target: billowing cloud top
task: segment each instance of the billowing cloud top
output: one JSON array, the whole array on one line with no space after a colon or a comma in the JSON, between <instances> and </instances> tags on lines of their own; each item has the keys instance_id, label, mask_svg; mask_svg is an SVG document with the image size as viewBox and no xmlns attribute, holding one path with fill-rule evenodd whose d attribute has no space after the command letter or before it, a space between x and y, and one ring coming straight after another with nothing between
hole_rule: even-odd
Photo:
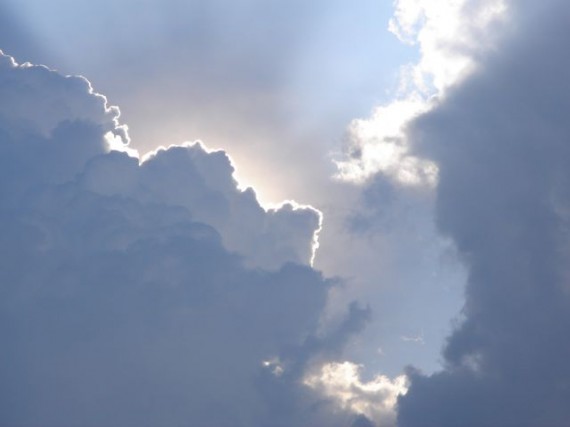
<instances>
[{"instance_id":1,"label":"billowing cloud top","mask_svg":"<svg viewBox=\"0 0 570 427\"><path fill-rule=\"evenodd\" d=\"M24 426L243 426L324 427L369 426L394 427L562 427L568 425L570 391L567 336L570 325L569 270L570 186L567 112L570 108L566 46L570 8L563 0L398 0L391 29L400 39L420 46L420 61L405 70L401 97L376 109L370 119L351 123L348 156L338 163L342 178L369 184L363 195L370 208L352 217L353 231L375 231L398 215L387 215L391 194L418 196L412 210L430 224L412 242L430 253L426 240L435 240L430 216L433 202L438 232L451 239L467 272L464 309L445 345L441 371L427 375L413 368L392 380L341 358L349 339L366 325L371 311L340 301L345 317L323 326L323 309L336 284L311 267L321 222L319 211L290 202L276 209L263 209L252 190L239 190L230 158L222 151L210 152L200 142L159 149L140 160L129 151L127 128L119 126L119 113L81 77L64 77L46 68L22 64L0 53L0 343L0 413L2 424ZM401 335L402 340L423 342L424 332ZM416 260L414 250L398 268L407 270ZM400 234L386 240L386 253Z\"/></svg>"},{"instance_id":2,"label":"billowing cloud top","mask_svg":"<svg viewBox=\"0 0 570 427\"><path fill-rule=\"evenodd\" d=\"M368 313L354 306L341 327L325 336L315 334L331 281L308 266L321 218L316 210L286 204L279 209L266 211L260 207L252 190L239 191L232 177L232 164L223 152L209 153L199 144L161 149L141 163L126 153L109 149L109 141L128 141L125 128L118 127L118 110L107 106L105 98L94 93L86 79L60 75L43 67L16 64L13 59L0 53L0 253L0 339L2 346L0 369L0 411L3 425L114 426L261 426L344 425L351 417L348 413L335 422L327 405L315 407L320 398L301 382L310 362L340 351L348 336L362 325Z\"/></svg>"},{"instance_id":3,"label":"billowing cloud top","mask_svg":"<svg viewBox=\"0 0 570 427\"><path fill-rule=\"evenodd\" d=\"M104 155L110 146L120 148L129 141L126 127L118 125L119 111L116 107L109 107L104 96L94 93L88 81L80 77L64 77L44 67L27 64L19 65L10 57L2 56L1 68L2 100L0 104L0 126L6 134L4 141L8 150L2 161L6 163L3 174L9 172L16 164L34 169L37 177L23 172L17 180L21 186L27 180L58 184L70 181L80 174L79 183L85 189L102 195L131 197L146 203L159 203L187 208L191 218L215 227L221 235L225 246L243 256L248 265L277 269L286 262L309 264L317 244L317 235L321 220L320 213L315 209L288 203L277 209L266 210L261 207L251 189L241 192L232 176L233 168L227 155L223 151L211 153L199 144L178 146L157 150L139 166L138 162L123 155ZM6 178L3 185L12 185ZM91 139L84 138L87 132Z\"/></svg>"},{"instance_id":4,"label":"billowing cloud top","mask_svg":"<svg viewBox=\"0 0 570 427\"><path fill-rule=\"evenodd\" d=\"M435 106L438 99L444 98L448 90L458 84L476 69L477 58L497 44L498 27L505 24L508 3L504 0L396 0L396 11L388 27L401 41L419 46L420 57L416 63L402 67L400 89L398 95L393 101L375 108L370 118L354 120L349 127L346 157L338 161L339 177L350 181L363 182L379 172L402 185L435 185L438 173L437 164L429 159L416 156L410 151L413 144L405 131L409 123Z\"/></svg>"}]
</instances>

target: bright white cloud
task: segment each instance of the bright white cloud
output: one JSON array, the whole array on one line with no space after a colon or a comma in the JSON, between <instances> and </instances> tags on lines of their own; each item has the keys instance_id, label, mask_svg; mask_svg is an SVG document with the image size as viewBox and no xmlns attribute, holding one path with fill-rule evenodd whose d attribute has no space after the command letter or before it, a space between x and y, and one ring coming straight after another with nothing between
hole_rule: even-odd
<instances>
[{"instance_id":1,"label":"bright white cloud","mask_svg":"<svg viewBox=\"0 0 570 427\"><path fill-rule=\"evenodd\" d=\"M368 381L363 381L361 377L361 366L347 361L340 363L329 363L324 365L315 373L308 375L303 382L309 387L318 390L326 396L336 402L343 408L364 416L376 423L377 427L387 427L395 425L396 407L398 396L403 395L407 392L407 380L404 375L391 379L381 374Z\"/></svg>"},{"instance_id":2,"label":"bright white cloud","mask_svg":"<svg viewBox=\"0 0 570 427\"><path fill-rule=\"evenodd\" d=\"M420 58L416 64L403 67L398 97L392 102L375 108L370 118L354 120L348 130L347 157L338 161L339 177L348 181L362 182L374 174L380 172L405 185L435 184L437 180L437 167L433 162L410 155L410 145L405 134L407 125L416 117L430 110L445 94L448 89L460 81L473 70L478 55L493 47L495 33L492 28L504 19L507 8L506 0L446 0L437 2L426 0L397 0L394 17L389 22L389 30L405 43L418 46Z\"/></svg>"}]
</instances>

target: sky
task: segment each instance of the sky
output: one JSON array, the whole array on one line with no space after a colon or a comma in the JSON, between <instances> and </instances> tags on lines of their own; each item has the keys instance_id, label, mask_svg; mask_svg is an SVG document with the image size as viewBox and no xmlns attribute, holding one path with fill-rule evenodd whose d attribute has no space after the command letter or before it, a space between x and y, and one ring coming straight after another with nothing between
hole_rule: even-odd
<instances>
[{"instance_id":1,"label":"sky","mask_svg":"<svg viewBox=\"0 0 570 427\"><path fill-rule=\"evenodd\" d=\"M570 329L567 256L570 224L567 128L570 94L566 76L569 8L562 0L362 0L356 1L166 0L76 1L0 0L0 308L0 425L29 427L68 426L325 427L566 426L570 388L565 337Z\"/></svg>"}]
</instances>

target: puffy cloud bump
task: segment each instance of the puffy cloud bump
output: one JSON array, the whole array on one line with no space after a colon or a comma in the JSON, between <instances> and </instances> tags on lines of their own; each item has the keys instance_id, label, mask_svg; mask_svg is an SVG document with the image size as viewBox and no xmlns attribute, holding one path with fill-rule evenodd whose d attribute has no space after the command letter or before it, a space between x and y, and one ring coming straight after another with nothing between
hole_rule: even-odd
<instances>
[{"instance_id":1,"label":"puffy cloud bump","mask_svg":"<svg viewBox=\"0 0 570 427\"><path fill-rule=\"evenodd\" d=\"M315 210L289 205L268 212L260 207L252 190L239 191L232 177L232 164L223 152L210 153L198 144L160 150L141 163L126 153L109 150L109 141L125 144L128 140L126 130L118 125L118 110L107 106L105 98L94 93L86 79L60 75L44 67L16 64L11 57L0 54L0 296L0 416L3 425L112 426L260 426L347 425L355 415L338 410L333 418L329 405L317 405L323 399L302 384L306 365L339 355L349 336L365 324L367 313L353 306L343 325L325 337L315 333L329 288L335 284L308 266L320 217Z\"/></svg>"}]
</instances>

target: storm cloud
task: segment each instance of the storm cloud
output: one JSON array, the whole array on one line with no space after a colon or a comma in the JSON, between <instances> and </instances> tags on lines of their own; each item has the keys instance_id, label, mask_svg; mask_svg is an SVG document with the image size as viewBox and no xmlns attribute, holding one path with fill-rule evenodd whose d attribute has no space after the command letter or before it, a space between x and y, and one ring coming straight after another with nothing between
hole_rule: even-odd
<instances>
[{"instance_id":1,"label":"storm cloud","mask_svg":"<svg viewBox=\"0 0 570 427\"><path fill-rule=\"evenodd\" d=\"M436 162L439 169L436 207L439 230L452 238L469 272L465 305L460 319L444 350L445 369L429 377L410 369L411 386L407 395L400 398L398 425L402 427L421 426L566 426L570 415L567 403L570 397L570 371L568 366L570 319L569 269L570 179L568 164L570 153L569 135L570 87L566 76L570 65L566 52L569 30L570 8L566 2L552 0L544 2L509 2L509 20L499 47L481 58L474 74L453 90L431 111L415 121L408 132L416 154Z\"/></svg>"}]
</instances>

